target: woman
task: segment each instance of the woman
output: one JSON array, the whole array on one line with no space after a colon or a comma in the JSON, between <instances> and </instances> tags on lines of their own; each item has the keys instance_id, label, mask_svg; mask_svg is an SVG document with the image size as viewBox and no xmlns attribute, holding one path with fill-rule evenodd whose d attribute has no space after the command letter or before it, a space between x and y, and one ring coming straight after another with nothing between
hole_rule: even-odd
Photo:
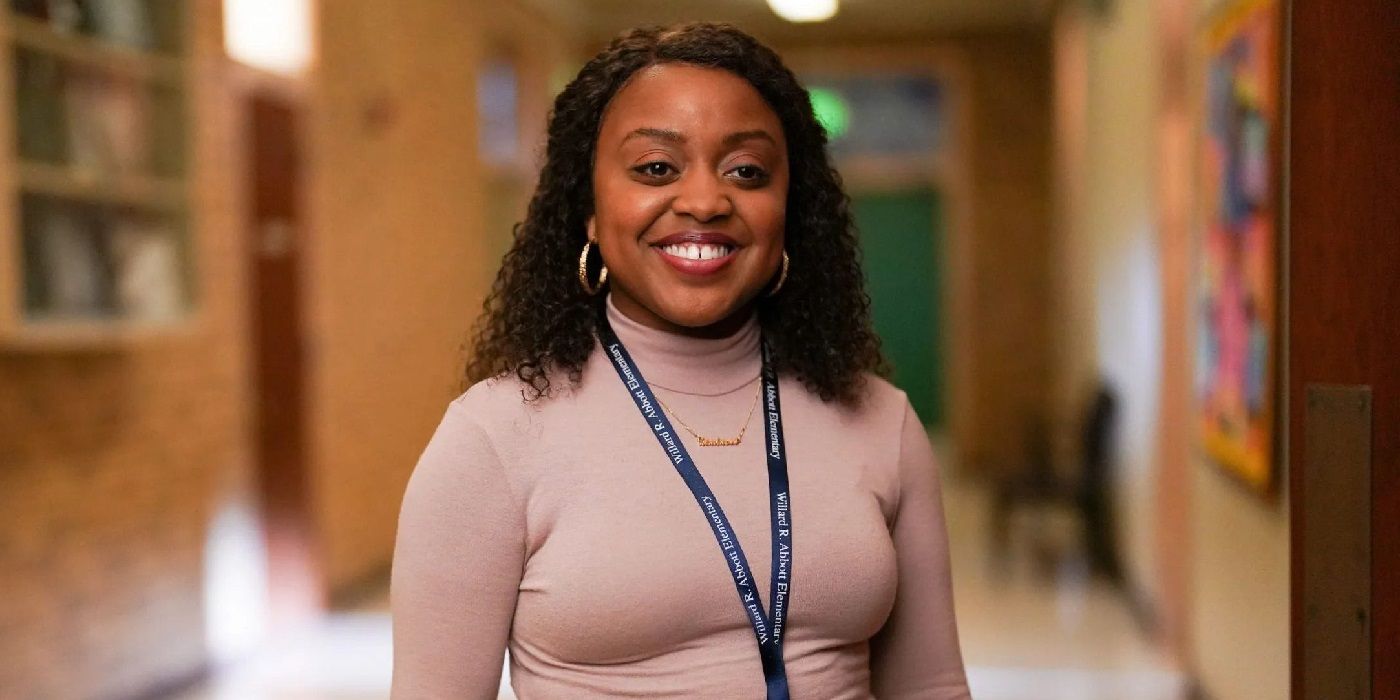
<instances>
[{"instance_id":1,"label":"woman","mask_svg":"<svg viewBox=\"0 0 1400 700\"><path fill-rule=\"evenodd\" d=\"M476 383L449 406L404 495L392 581L395 698L491 698L498 689L503 651L509 647L512 685L521 698L967 698L954 618L939 480L925 431L902 393L873 373L883 364L872 332L848 207L806 92L773 52L729 25L694 24L627 33L590 61L555 101L539 185L485 307L469 374Z\"/></svg>"}]
</instances>

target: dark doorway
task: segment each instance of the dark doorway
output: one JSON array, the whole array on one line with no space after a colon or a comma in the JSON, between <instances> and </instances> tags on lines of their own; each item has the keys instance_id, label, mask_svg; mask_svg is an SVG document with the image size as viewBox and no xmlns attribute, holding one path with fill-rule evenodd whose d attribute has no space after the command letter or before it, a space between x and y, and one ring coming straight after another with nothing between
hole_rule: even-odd
<instances>
[{"instance_id":1,"label":"dark doorway","mask_svg":"<svg viewBox=\"0 0 1400 700\"><path fill-rule=\"evenodd\" d=\"M267 539L270 619L273 630L316 614L325 604L325 591L317 568L307 459L305 374L300 269L303 231L298 119L296 109L284 100L255 92L246 99L249 140L250 244L248 249L253 379L254 443L263 522Z\"/></svg>"}]
</instances>

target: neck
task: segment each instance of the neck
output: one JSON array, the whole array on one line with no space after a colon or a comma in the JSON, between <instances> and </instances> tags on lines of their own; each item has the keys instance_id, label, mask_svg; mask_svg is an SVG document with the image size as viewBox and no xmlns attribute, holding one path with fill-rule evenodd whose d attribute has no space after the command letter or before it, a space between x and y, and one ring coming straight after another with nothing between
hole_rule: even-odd
<instances>
[{"instance_id":1,"label":"neck","mask_svg":"<svg viewBox=\"0 0 1400 700\"><path fill-rule=\"evenodd\" d=\"M622 308L625 302L615 293L610 293L606 303L608 321L619 339L626 347L643 376L655 386L681 392L709 395L728 392L748 385L759 375L761 332L757 318L750 308L719 322L699 329L655 322L654 315L631 315Z\"/></svg>"}]
</instances>

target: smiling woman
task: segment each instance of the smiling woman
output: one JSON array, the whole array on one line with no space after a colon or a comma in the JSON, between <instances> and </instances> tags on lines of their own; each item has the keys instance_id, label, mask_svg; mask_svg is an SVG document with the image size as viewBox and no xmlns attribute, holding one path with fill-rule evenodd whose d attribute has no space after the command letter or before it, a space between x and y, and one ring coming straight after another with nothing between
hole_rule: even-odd
<instances>
[{"instance_id":1,"label":"smiling woman","mask_svg":"<svg viewBox=\"0 0 1400 700\"><path fill-rule=\"evenodd\" d=\"M638 31L619 38L588 63L556 99L549 124L546 157L534 195L485 305L468 367L469 383L513 372L531 396L542 397L562 379L576 380L592 350L605 299L665 301L669 313L685 307L687 314L668 319L693 335L722 335L749 313L757 313L772 347L776 369L797 378L825 400L855 401L863 373L882 368L877 339L872 331L848 203L826 153L826 134L814 116L807 92L773 52L734 28L704 24ZM741 228L770 238L732 272L710 281L679 276L644 278L647 268L633 268L642 256L626 253L599 224L621 235L630 226L636 250L643 217L668 200L680 209L647 235ZM589 295L575 280L582 251L590 280L599 278L599 262L609 264L610 295ZM761 298L761 287L781 274L785 259L789 271L781 294ZM682 284L684 294L674 298L656 293L663 284ZM715 306L718 293L705 302L705 288L738 293ZM726 207L743 206L739 221L730 221ZM647 109L660 109L670 123L658 122ZM600 262L596 246L583 250L595 238L604 250Z\"/></svg>"},{"instance_id":2,"label":"smiling woman","mask_svg":"<svg viewBox=\"0 0 1400 700\"><path fill-rule=\"evenodd\" d=\"M604 112L593 169L595 212L587 224L588 238L597 241L609 266L614 304L624 313L650 327L666 331L728 334L745 317L756 294L775 277L782 258L788 179L787 151L781 122L756 89L744 79L726 70L682 64L658 64L637 72L615 96Z\"/></svg>"},{"instance_id":3,"label":"smiling woman","mask_svg":"<svg viewBox=\"0 0 1400 700\"><path fill-rule=\"evenodd\" d=\"M558 98L550 118L546 161L527 214L493 288L478 329L468 391L451 403L413 473L402 505L391 591L394 625L394 698L495 697L506 649L518 697L831 698L968 698L954 619L939 476L924 428L904 395L883 379L849 213L807 93L771 50L729 25L697 24L627 33L588 63ZM745 439L760 403L762 440Z\"/></svg>"}]
</instances>

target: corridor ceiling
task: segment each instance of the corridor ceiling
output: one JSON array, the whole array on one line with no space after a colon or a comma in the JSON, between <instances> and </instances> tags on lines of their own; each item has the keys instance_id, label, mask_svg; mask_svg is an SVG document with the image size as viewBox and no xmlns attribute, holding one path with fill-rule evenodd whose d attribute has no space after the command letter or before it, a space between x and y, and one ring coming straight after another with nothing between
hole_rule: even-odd
<instances>
[{"instance_id":1,"label":"corridor ceiling","mask_svg":"<svg viewBox=\"0 0 1400 700\"><path fill-rule=\"evenodd\" d=\"M1046 23L1056 0L841 0L838 15L825 23L792 24L774 15L764 0L533 0L537 6L581 29L589 40L602 42L625 29L642 24L663 24L691 20L715 20L732 22L766 40L788 44L810 44L837 41L851 42L917 40L964 32L975 32Z\"/></svg>"}]
</instances>

